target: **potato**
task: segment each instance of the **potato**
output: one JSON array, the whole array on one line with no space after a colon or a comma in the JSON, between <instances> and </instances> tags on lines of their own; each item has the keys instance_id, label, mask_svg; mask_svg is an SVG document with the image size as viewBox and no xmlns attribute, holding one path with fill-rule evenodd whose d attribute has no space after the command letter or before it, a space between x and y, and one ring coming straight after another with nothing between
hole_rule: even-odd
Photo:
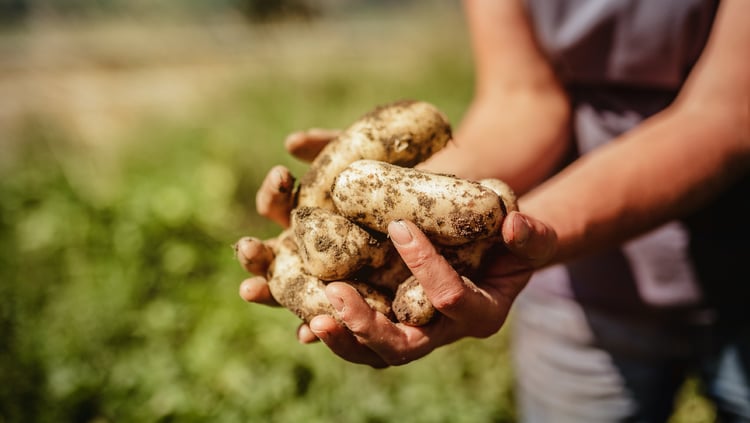
<instances>
[{"instance_id":1,"label":"potato","mask_svg":"<svg viewBox=\"0 0 750 423\"><path fill-rule=\"evenodd\" d=\"M298 193L298 205L319 207L334 210L330 197L330 187L335 177L347 166L354 161L361 159L369 159L382 161L408 167L416 165L444 147L452 135L451 128L446 116L431 104L417 101L401 101L377 108L365 115L353 124L324 148L312 163L307 173L301 178Z\"/></svg>"},{"instance_id":2,"label":"potato","mask_svg":"<svg viewBox=\"0 0 750 423\"><path fill-rule=\"evenodd\" d=\"M430 323L438 314L438 312L428 299L424 290L415 277L411 277L399 286L396 296L392 304L393 311L396 318L399 322L412 326L421 326ZM476 290L476 285L469 279L462 276L464 285Z\"/></svg>"},{"instance_id":3,"label":"potato","mask_svg":"<svg viewBox=\"0 0 750 423\"><path fill-rule=\"evenodd\" d=\"M377 286L354 280L365 273L381 275L382 287L390 280L389 292L408 276L404 270L408 271L382 233L379 238L337 214L330 197L331 184L338 173L353 161L366 158L386 161L404 166L412 166L423 161L446 145L451 138L451 128L446 116L431 104L417 101L400 101L376 108L354 123L321 151L303 177L290 200L296 199L296 204L292 204L292 227L282 233L275 243L265 244L254 238L248 237L241 239L235 246L236 255L245 268L255 273L264 267L268 268L266 275L271 293L276 301L306 321L318 314L336 315L324 295L325 281L339 280L348 282L358 290L371 307L391 316L390 298L382 295ZM383 270L392 265L390 272Z\"/></svg>"},{"instance_id":4,"label":"potato","mask_svg":"<svg viewBox=\"0 0 750 423\"><path fill-rule=\"evenodd\" d=\"M396 319L392 311L392 301L390 297L381 291L373 287L368 283L357 281L351 281L345 281L350 285L355 288L365 301L372 309L385 315L392 320Z\"/></svg>"},{"instance_id":5,"label":"potato","mask_svg":"<svg viewBox=\"0 0 750 423\"><path fill-rule=\"evenodd\" d=\"M395 299L392 304L393 311L396 317L399 322L413 326L421 326L430 322L436 314L436 310L427 297L422 287L414 276L412 276L398 286Z\"/></svg>"},{"instance_id":6,"label":"potato","mask_svg":"<svg viewBox=\"0 0 750 423\"><path fill-rule=\"evenodd\" d=\"M492 190L501 198L506 214L512 211L518 211L517 198L515 193L509 185L498 179L488 178L478 181L481 185Z\"/></svg>"},{"instance_id":7,"label":"potato","mask_svg":"<svg viewBox=\"0 0 750 423\"><path fill-rule=\"evenodd\" d=\"M304 321L308 322L315 316L324 314L335 316L335 312L325 295L325 283L304 271L302 260L298 252L298 248L291 231L287 230L280 235L276 245L275 258L267 273L269 290L274 298L279 304L293 312ZM351 282L372 308L386 315L391 316L391 301L388 297L372 287L359 283Z\"/></svg>"},{"instance_id":8,"label":"potato","mask_svg":"<svg viewBox=\"0 0 750 423\"><path fill-rule=\"evenodd\" d=\"M366 266L355 275L356 279L365 281L374 286L394 294L400 284L413 274L401 258L397 251L393 248L387 257L384 265L376 268Z\"/></svg>"},{"instance_id":9,"label":"potato","mask_svg":"<svg viewBox=\"0 0 750 423\"><path fill-rule=\"evenodd\" d=\"M345 217L331 211L320 208L304 206L295 209L292 213L292 226L304 264L305 271L320 279L327 281L339 280L349 277L364 266L378 267L383 265L392 246L382 235L378 240L370 233Z\"/></svg>"},{"instance_id":10,"label":"potato","mask_svg":"<svg viewBox=\"0 0 750 423\"><path fill-rule=\"evenodd\" d=\"M334 204L339 212L354 221L377 231L387 232L387 225L393 220L410 219L434 242L445 245L460 245L479 239L491 237L499 233L506 211L502 199L492 190L476 182L410 168L405 168L371 160L360 160L351 164L335 178L331 192Z\"/></svg>"},{"instance_id":11,"label":"potato","mask_svg":"<svg viewBox=\"0 0 750 423\"><path fill-rule=\"evenodd\" d=\"M447 245L437 245L438 250L454 268L459 274L471 277L473 277L482 264L482 261L487 250L501 242L502 236L499 231L491 236L473 241L469 243L458 246ZM483 179L478 182L483 186L492 190L502 200L503 210L505 215L512 211L518 211L517 199L515 194L511 188L504 182L497 179Z\"/></svg>"},{"instance_id":12,"label":"potato","mask_svg":"<svg viewBox=\"0 0 750 423\"><path fill-rule=\"evenodd\" d=\"M458 246L452 246L436 245L439 254L443 256L459 274L469 277L473 277L482 265L485 252L499 241L498 237L482 239Z\"/></svg>"},{"instance_id":13,"label":"potato","mask_svg":"<svg viewBox=\"0 0 750 423\"><path fill-rule=\"evenodd\" d=\"M270 266L267 273L268 285L271 294L277 302L294 313L304 321L308 321L317 315L324 314L334 315L334 311L325 294L325 285L321 280L305 272L303 268L303 264L291 231L287 230L280 235L276 244L275 257Z\"/></svg>"}]
</instances>

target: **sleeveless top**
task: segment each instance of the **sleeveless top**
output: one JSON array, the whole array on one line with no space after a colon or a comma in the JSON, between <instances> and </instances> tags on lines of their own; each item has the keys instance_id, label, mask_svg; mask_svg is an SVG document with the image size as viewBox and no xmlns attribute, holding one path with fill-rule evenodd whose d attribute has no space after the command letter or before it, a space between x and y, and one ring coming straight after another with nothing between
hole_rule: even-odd
<instances>
[{"instance_id":1,"label":"sleeveless top","mask_svg":"<svg viewBox=\"0 0 750 423\"><path fill-rule=\"evenodd\" d=\"M577 155L584 154L610 141L669 105L674 98L705 45L719 1L692 0L526 0L526 6L540 45L570 95L573 111L573 134ZM715 201L684 219L672 221L615 249L603 251L538 272L532 279L527 289L533 292L571 297L586 307L594 307L609 312L649 319L714 320L718 316L739 321L747 319L750 299L750 200L750 178L746 177L732 186Z\"/></svg>"}]
</instances>

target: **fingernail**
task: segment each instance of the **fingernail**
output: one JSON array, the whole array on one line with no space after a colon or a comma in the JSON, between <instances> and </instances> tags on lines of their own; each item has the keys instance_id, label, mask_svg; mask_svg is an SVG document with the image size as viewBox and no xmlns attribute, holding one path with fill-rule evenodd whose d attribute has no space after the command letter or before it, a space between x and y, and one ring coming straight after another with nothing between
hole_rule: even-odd
<instances>
[{"instance_id":1,"label":"fingernail","mask_svg":"<svg viewBox=\"0 0 750 423\"><path fill-rule=\"evenodd\" d=\"M520 246L525 244L529 238L530 234L530 226L526 218L519 214L516 214L513 221L514 243Z\"/></svg>"},{"instance_id":2,"label":"fingernail","mask_svg":"<svg viewBox=\"0 0 750 423\"><path fill-rule=\"evenodd\" d=\"M401 220L395 220L390 223L388 227L388 231L389 235L393 242L397 244L402 245L410 243L413 239L412 235L405 223Z\"/></svg>"}]
</instances>

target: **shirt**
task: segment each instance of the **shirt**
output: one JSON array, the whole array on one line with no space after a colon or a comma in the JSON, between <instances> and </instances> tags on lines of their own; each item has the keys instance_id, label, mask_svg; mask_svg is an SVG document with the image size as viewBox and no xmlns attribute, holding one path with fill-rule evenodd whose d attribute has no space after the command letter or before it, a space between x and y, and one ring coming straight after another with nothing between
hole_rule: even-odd
<instances>
[{"instance_id":1,"label":"shirt","mask_svg":"<svg viewBox=\"0 0 750 423\"><path fill-rule=\"evenodd\" d=\"M526 7L539 43L569 94L573 112L573 134L577 155L586 154L638 125L644 120L668 106L675 97L706 43L718 5L718 1L698 0L526 0ZM732 186L714 202L684 219L673 221L626 243L619 248L599 252L540 272L532 278L528 290L571 297L585 306L649 318L703 319L716 310L739 319L748 317L744 305L750 298L749 248L745 247L750 236L750 180L746 178Z\"/></svg>"}]
</instances>

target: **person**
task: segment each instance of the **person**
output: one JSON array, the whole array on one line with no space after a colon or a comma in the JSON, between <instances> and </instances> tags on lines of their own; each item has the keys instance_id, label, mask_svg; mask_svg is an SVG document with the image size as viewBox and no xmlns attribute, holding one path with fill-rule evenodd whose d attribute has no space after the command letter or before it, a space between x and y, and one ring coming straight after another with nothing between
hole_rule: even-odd
<instances>
[{"instance_id":1,"label":"person","mask_svg":"<svg viewBox=\"0 0 750 423\"><path fill-rule=\"evenodd\" d=\"M375 367L405 364L462 337L486 337L500 330L513 306L513 351L519 412L524 422L666 421L673 409L675 393L690 373L699 376L706 396L714 401L718 419L750 422L750 321L748 317L750 248L746 244L750 231L750 58L750 2L743 0L688 0L655 2L646 0L464 0L476 67L476 93L455 135L455 141L424 164L425 168L472 179L492 177L507 181L519 194L520 212L510 213L503 225L503 240L510 252L496 255L475 288L466 285L412 222L391 222L388 234L442 316L432 324L418 329L394 323L368 308L354 290L344 284L330 283L325 291L343 324L328 316L318 316L297 331L300 341L322 340L337 356ZM288 224L288 205L280 197L278 173L270 173L257 195L259 213ZM286 141L289 151L311 158L336 132L313 130L294 134ZM241 282L240 295L249 302L273 303L263 278L255 277Z\"/></svg>"}]
</instances>

